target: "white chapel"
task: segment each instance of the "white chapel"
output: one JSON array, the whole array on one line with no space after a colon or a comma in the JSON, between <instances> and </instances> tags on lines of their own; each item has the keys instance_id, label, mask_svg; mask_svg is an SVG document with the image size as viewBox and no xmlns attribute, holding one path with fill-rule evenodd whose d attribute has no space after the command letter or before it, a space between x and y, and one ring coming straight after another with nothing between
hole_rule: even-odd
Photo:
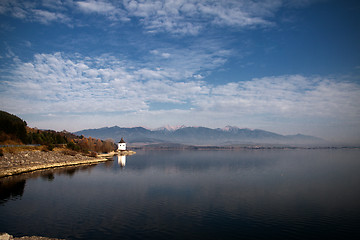
<instances>
[{"instance_id":1,"label":"white chapel","mask_svg":"<svg viewBox=\"0 0 360 240\"><path fill-rule=\"evenodd\" d=\"M125 151L126 149L126 143L122 137L120 141L120 142L117 143L118 147L118 149L116 150L121 151Z\"/></svg>"}]
</instances>

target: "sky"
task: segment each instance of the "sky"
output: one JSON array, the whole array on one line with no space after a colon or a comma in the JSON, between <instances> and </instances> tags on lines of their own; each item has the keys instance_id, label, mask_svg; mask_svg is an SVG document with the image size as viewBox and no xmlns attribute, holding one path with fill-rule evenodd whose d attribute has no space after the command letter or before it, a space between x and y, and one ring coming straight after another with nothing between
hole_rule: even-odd
<instances>
[{"instance_id":1,"label":"sky","mask_svg":"<svg viewBox=\"0 0 360 240\"><path fill-rule=\"evenodd\" d=\"M269 130L280 134L307 134L338 142L360 142L360 2L356 0L228 0L224 1L190 0L125 0L121 1L99 0L0 0L0 108L26 120L29 126L45 129L76 131L84 129L111 126L156 128L168 125L202 126L213 128L222 128L229 125L244 128Z\"/></svg>"}]
</instances>

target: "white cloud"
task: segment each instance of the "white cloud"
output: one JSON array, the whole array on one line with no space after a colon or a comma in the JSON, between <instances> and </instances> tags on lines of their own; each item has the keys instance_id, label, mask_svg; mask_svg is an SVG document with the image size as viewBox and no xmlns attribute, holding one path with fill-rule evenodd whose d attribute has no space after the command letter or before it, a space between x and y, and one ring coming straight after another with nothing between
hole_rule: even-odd
<instances>
[{"instance_id":1,"label":"white cloud","mask_svg":"<svg viewBox=\"0 0 360 240\"><path fill-rule=\"evenodd\" d=\"M54 0L44 1L32 1L10 0L2 0L0 3L0 14L7 14L12 16L18 18L28 21L32 21L39 22L43 24L49 24L52 22L58 22L66 24L69 26L72 26L71 21L71 17L68 16L66 11L68 6L71 2L67 1Z\"/></svg>"},{"instance_id":2,"label":"white cloud","mask_svg":"<svg viewBox=\"0 0 360 240\"><path fill-rule=\"evenodd\" d=\"M110 3L100 1L96 1L92 0L93 1L80 1L75 3L83 10L87 12L105 13L109 13L113 12L116 8Z\"/></svg>"},{"instance_id":3,"label":"white cloud","mask_svg":"<svg viewBox=\"0 0 360 240\"><path fill-rule=\"evenodd\" d=\"M114 23L121 22L126 22L132 19L136 19L144 28L148 33L166 32L177 35L197 35L205 29L214 26L238 28L239 29L246 28L270 26L274 25L274 15L283 7L293 7L306 6L315 0L291 0L287 1L279 0L266 0L262 1L246 0L229 0L225 1L207 0L125 0L121 1L99 0L84 0L80 1L70 0L50 0L46 1L14 0L2 0L0 3L0 14L7 14L11 16L29 21L36 21L44 24L48 24L52 22L58 22L66 24L71 27L74 25L82 25L87 23L78 22L79 18L75 19L75 14L81 12L85 14L98 14L103 16Z\"/></svg>"},{"instance_id":4,"label":"white cloud","mask_svg":"<svg viewBox=\"0 0 360 240\"><path fill-rule=\"evenodd\" d=\"M172 55L170 53L164 52L160 52L157 50L151 50L150 53L154 55L163 57L164 58L168 58Z\"/></svg>"},{"instance_id":5,"label":"white cloud","mask_svg":"<svg viewBox=\"0 0 360 240\"><path fill-rule=\"evenodd\" d=\"M245 27L262 26L272 24L267 18L272 16L281 6L281 1L261 1L257 2L251 1L204 1L194 0L160 1L155 1L147 0L143 1L125 0L124 5L130 17L134 17L141 18L145 27L151 32L165 31L177 34L188 34L195 35L210 24L218 25L222 26Z\"/></svg>"},{"instance_id":6,"label":"white cloud","mask_svg":"<svg viewBox=\"0 0 360 240\"><path fill-rule=\"evenodd\" d=\"M41 4L44 8L53 10L60 11L66 10L66 6L72 4L72 0L42 0L41 3Z\"/></svg>"},{"instance_id":7,"label":"white cloud","mask_svg":"<svg viewBox=\"0 0 360 240\"><path fill-rule=\"evenodd\" d=\"M201 86L202 82L174 82L167 79L172 79L172 73L162 69L152 69L139 67L135 69L125 62L115 61L103 57L85 60L71 59L60 53L53 54L36 54L33 62L19 63L15 69L10 72L12 76L8 81L4 81L2 88L7 91L3 98L15 98L17 101L7 102L6 106L9 111L26 113L35 112L74 112L103 111L107 112L120 111L139 111L148 109L150 101L165 102L182 102L195 94L200 94L204 91ZM186 95L181 95L187 91Z\"/></svg>"},{"instance_id":8,"label":"white cloud","mask_svg":"<svg viewBox=\"0 0 360 240\"><path fill-rule=\"evenodd\" d=\"M155 69L161 66L160 70L162 70L166 72L168 78L175 80L183 80L189 78L194 78L199 79L203 78L211 72L211 71L220 67L226 62L229 56L236 53L234 51L223 49L223 47L217 42L209 40L203 40L199 42L195 42L190 46L179 48L164 48L154 49L150 51L151 55L148 60L149 65L154 69Z\"/></svg>"},{"instance_id":9,"label":"white cloud","mask_svg":"<svg viewBox=\"0 0 360 240\"><path fill-rule=\"evenodd\" d=\"M44 24L48 24L52 22L56 22L69 23L71 22L70 18L65 15L61 13L52 12L44 10L34 9L33 10L33 19Z\"/></svg>"},{"instance_id":10,"label":"white cloud","mask_svg":"<svg viewBox=\"0 0 360 240\"><path fill-rule=\"evenodd\" d=\"M0 1L0 14L8 14L14 17L30 21L36 21L44 24L48 24L52 22L60 22L72 26L69 22L74 22L74 14L78 10L86 14L100 14L114 22L123 21L128 21L132 18L139 19L141 23L147 32L167 32L180 35L197 35L205 28L211 25L236 27L240 28L247 27L265 26L273 24L270 19L273 15L281 6L281 1L258 1L245 0L237 1L233 0L225 1L178 0L162 0L158 1L146 0L139 1L133 0L125 0L121 2L101 0L85 0L81 1L63 0L35 1L6 0Z\"/></svg>"},{"instance_id":11,"label":"white cloud","mask_svg":"<svg viewBox=\"0 0 360 240\"><path fill-rule=\"evenodd\" d=\"M241 115L254 115L258 114L275 115L281 116L288 119L303 118L355 119L360 117L360 110L357 103L360 99L360 85L348 82L338 82L333 79L321 78L313 77L309 78L299 75L292 75L288 76L267 77L244 82L230 83L212 88L212 94L206 98L200 99L199 106L208 111L233 111L233 113Z\"/></svg>"},{"instance_id":12,"label":"white cloud","mask_svg":"<svg viewBox=\"0 0 360 240\"><path fill-rule=\"evenodd\" d=\"M113 114L121 112L128 120L121 120L125 124L147 125L153 127L169 124L197 125L202 124L213 127L220 127L230 124L245 127L258 127L265 126L267 130L292 129L301 127L311 131L329 132L345 128L360 129L360 84L324 77L307 77L300 75L278 76L267 77L216 85L208 84L199 77L192 77L203 73L191 68L181 69L174 75L168 68L149 68L108 56L102 56L95 58L81 58L81 56L67 56L61 53L53 54L36 54L32 62L18 62L1 83L0 88L2 92L0 98L4 110L17 114L35 114L42 115L50 113L58 115L69 114L99 114L106 113ZM178 104L182 109L161 110L161 103ZM150 106L156 102L160 109L151 110ZM352 131L353 135L360 132ZM102 125L109 125L106 121Z\"/></svg>"},{"instance_id":13,"label":"white cloud","mask_svg":"<svg viewBox=\"0 0 360 240\"><path fill-rule=\"evenodd\" d=\"M115 22L120 21L126 22L130 20L127 16L127 13L121 8L121 4L119 4L115 5L116 2L103 1L91 0L87 0L85 1L80 1L76 2L76 6L82 11L85 13L96 13L102 15L106 17L110 20Z\"/></svg>"},{"instance_id":14,"label":"white cloud","mask_svg":"<svg viewBox=\"0 0 360 240\"><path fill-rule=\"evenodd\" d=\"M25 40L26 41L23 41L24 46L28 47L29 49L32 45L33 44L29 41Z\"/></svg>"}]
</instances>

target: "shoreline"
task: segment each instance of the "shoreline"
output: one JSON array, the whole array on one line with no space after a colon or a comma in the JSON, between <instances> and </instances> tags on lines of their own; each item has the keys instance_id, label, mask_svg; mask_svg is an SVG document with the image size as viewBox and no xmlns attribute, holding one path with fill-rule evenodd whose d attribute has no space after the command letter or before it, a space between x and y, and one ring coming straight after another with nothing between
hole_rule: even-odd
<instances>
[{"instance_id":1,"label":"shoreline","mask_svg":"<svg viewBox=\"0 0 360 240\"><path fill-rule=\"evenodd\" d=\"M108 158L120 153L113 152L106 154L100 154L96 157L85 156L79 153L74 152L62 151L52 151L46 152L38 150L32 151L23 151L12 153L4 153L0 158L0 178L2 178L40 170L62 167L71 166L84 165L88 165L97 164L103 162L110 161L112 160ZM136 153L132 151L127 151L121 154L131 155Z\"/></svg>"},{"instance_id":2,"label":"shoreline","mask_svg":"<svg viewBox=\"0 0 360 240\"><path fill-rule=\"evenodd\" d=\"M15 237L7 233L0 233L0 239L3 240L61 240L63 239L53 238L37 236L29 236Z\"/></svg>"},{"instance_id":3,"label":"shoreline","mask_svg":"<svg viewBox=\"0 0 360 240\"><path fill-rule=\"evenodd\" d=\"M135 154L136 154L136 152L131 150L125 150L121 151L113 151L109 153L98 154L97 156L100 157L106 157L104 158L112 157L116 155L125 156L129 156Z\"/></svg>"}]
</instances>

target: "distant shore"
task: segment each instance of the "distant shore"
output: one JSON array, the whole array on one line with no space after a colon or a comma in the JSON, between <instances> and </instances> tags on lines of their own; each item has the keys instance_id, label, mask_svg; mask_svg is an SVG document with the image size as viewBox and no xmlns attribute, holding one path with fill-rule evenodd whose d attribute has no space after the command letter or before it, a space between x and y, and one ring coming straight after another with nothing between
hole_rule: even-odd
<instances>
[{"instance_id":1,"label":"distant shore","mask_svg":"<svg viewBox=\"0 0 360 240\"><path fill-rule=\"evenodd\" d=\"M104 157L106 158L111 157L115 155L119 155L126 156L136 154L136 152L131 150L125 150L121 151L113 151L109 153L99 154L96 156L100 157L104 158Z\"/></svg>"},{"instance_id":2,"label":"distant shore","mask_svg":"<svg viewBox=\"0 0 360 240\"><path fill-rule=\"evenodd\" d=\"M360 146L356 145L353 146L349 145L294 145L272 144L249 144L227 145L221 145L217 146L211 145L189 145L174 143L155 143L153 144L135 144L131 145L131 148L137 150L211 150L209 151L216 150L228 150L232 151L241 150L278 150L301 149L359 149Z\"/></svg>"},{"instance_id":3,"label":"distant shore","mask_svg":"<svg viewBox=\"0 0 360 240\"><path fill-rule=\"evenodd\" d=\"M77 152L60 150L54 151L50 151L46 152L38 150L26 150L12 153L6 152L0 158L0 178L19 174L43 169L60 167L69 166L89 164L95 164L106 161L109 161L109 158L113 156L114 152L107 154L100 154L95 157L85 156Z\"/></svg>"}]
</instances>

